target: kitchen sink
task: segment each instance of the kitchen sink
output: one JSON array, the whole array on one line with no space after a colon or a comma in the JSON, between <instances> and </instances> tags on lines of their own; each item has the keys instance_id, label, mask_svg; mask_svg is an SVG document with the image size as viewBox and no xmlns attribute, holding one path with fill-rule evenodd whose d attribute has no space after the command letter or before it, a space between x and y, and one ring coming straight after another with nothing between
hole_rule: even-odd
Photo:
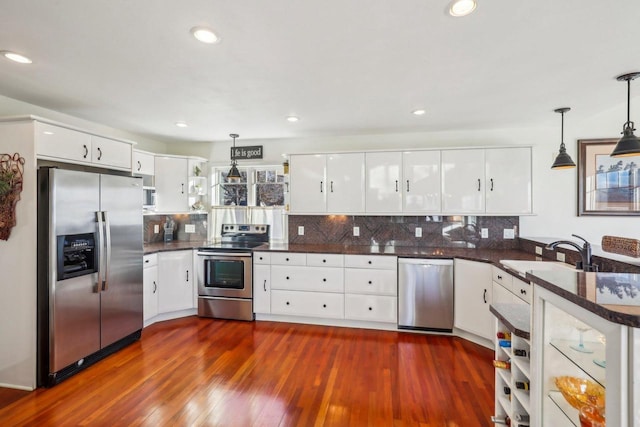
<instances>
[{"instance_id":1,"label":"kitchen sink","mask_svg":"<svg viewBox=\"0 0 640 427\"><path fill-rule=\"evenodd\" d=\"M562 262L550 261L537 261L515 260L500 260L500 264L508 268L517 272L520 276L525 277L527 271L538 270L556 270L560 269L569 270L575 270L574 266Z\"/></svg>"}]
</instances>

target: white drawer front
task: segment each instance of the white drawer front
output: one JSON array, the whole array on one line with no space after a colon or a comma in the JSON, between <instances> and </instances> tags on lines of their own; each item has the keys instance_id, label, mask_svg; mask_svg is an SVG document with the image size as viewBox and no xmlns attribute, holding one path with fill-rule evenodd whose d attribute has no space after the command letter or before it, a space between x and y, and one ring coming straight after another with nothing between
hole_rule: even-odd
<instances>
[{"instance_id":1,"label":"white drawer front","mask_svg":"<svg viewBox=\"0 0 640 427\"><path fill-rule=\"evenodd\" d=\"M271 296L271 314L296 315L311 317L338 318L344 318L344 298L342 294L336 294L316 292L303 292L279 290L273 290Z\"/></svg>"},{"instance_id":2,"label":"white drawer front","mask_svg":"<svg viewBox=\"0 0 640 427\"><path fill-rule=\"evenodd\" d=\"M347 268L345 271L345 292L355 294L365 294L384 295L397 296L397 275L396 271L389 270L357 269Z\"/></svg>"},{"instance_id":3,"label":"white drawer front","mask_svg":"<svg viewBox=\"0 0 640 427\"><path fill-rule=\"evenodd\" d=\"M373 255L345 255L345 267L358 268L387 269L397 271L397 257L393 256Z\"/></svg>"},{"instance_id":4,"label":"white drawer front","mask_svg":"<svg viewBox=\"0 0 640 427\"><path fill-rule=\"evenodd\" d=\"M307 253L307 266L332 267L344 267L344 256L340 254L325 254Z\"/></svg>"},{"instance_id":5,"label":"white drawer front","mask_svg":"<svg viewBox=\"0 0 640 427\"><path fill-rule=\"evenodd\" d=\"M253 260L254 264L270 264L271 262L271 254L267 252L257 252L253 253Z\"/></svg>"},{"instance_id":6,"label":"white drawer front","mask_svg":"<svg viewBox=\"0 0 640 427\"><path fill-rule=\"evenodd\" d=\"M493 280L498 283L507 289L512 290L512 282L513 276L494 266L492 267L493 271Z\"/></svg>"},{"instance_id":7,"label":"white drawer front","mask_svg":"<svg viewBox=\"0 0 640 427\"><path fill-rule=\"evenodd\" d=\"M306 265L306 254L304 253L275 252L270 254L271 262L272 265L295 265L302 266Z\"/></svg>"},{"instance_id":8,"label":"white drawer front","mask_svg":"<svg viewBox=\"0 0 640 427\"><path fill-rule=\"evenodd\" d=\"M512 292L519 298L529 304L531 304L532 294L531 284L515 278L514 277L512 287Z\"/></svg>"},{"instance_id":9,"label":"white drawer front","mask_svg":"<svg viewBox=\"0 0 640 427\"><path fill-rule=\"evenodd\" d=\"M288 266L272 265L271 270L272 289L300 290L305 291L331 292L344 293L344 269L340 268L307 267L295 266Z\"/></svg>"},{"instance_id":10,"label":"white drawer front","mask_svg":"<svg viewBox=\"0 0 640 427\"><path fill-rule=\"evenodd\" d=\"M145 268L155 266L157 265L157 253L153 253L155 254L151 254L145 255L143 257L143 267Z\"/></svg>"},{"instance_id":11,"label":"white drawer front","mask_svg":"<svg viewBox=\"0 0 640 427\"><path fill-rule=\"evenodd\" d=\"M390 323L397 323L397 298L389 296L363 295L345 294L345 319L374 321Z\"/></svg>"}]
</instances>

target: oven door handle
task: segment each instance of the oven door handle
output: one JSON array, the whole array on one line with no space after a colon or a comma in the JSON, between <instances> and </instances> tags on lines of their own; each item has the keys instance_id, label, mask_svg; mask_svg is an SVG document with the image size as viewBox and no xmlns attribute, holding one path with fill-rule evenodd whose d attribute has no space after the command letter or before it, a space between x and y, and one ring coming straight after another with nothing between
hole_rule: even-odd
<instances>
[{"instance_id":1,"label":"oven door handle","mask_svg":"<svg viewBox=\"0 0 640 427\"><path fill-rule=\"evenodd\" d=\"M248 253L232 252L213 252L204 251L200 252L197 252L197 255L202 256L207 256L226 257L230 258L247 257L251 257L253 253L247 252Z\"/></svg>"}]
</instances>

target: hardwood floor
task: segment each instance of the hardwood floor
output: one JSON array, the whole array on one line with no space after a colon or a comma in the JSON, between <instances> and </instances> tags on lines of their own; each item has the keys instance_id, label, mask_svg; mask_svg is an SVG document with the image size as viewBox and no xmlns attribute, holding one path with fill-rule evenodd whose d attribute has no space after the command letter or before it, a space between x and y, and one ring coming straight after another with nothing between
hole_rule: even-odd
<instances>
[{"instance_id":1,"label":"hardwood floor","mask_svg":"<svg viewBox=\"0 0 640 427\"><path fill-rule=\"evenodd\" d=\"M238 322L189 317L152 325L144 330L141 340L54 387L10 397L11 393L0 393L0 426L73 426L77 425L178 426L444 426L450 427L489 426L493 411L494 373L491 362L493 352L458 338L398 332L391 332L267 322Z\"/></svg>"}]
</instances>

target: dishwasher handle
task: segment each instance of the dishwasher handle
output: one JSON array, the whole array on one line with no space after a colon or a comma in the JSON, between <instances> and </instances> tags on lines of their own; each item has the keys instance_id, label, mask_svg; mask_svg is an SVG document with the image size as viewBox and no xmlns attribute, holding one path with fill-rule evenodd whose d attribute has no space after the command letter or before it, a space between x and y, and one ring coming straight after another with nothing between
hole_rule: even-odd
<instances>
[{"instance_id":1,"label":"dishwasher handle","mask_svg":"<svg viewBox=\"0 0 640 427\"><path fill-rule=\"evenodd\" d=\"M425 265L448 266L453 266L453 259L435 259L413 258L398 258L398 264L408 264Z\"/></svg>"}]
</instances>

